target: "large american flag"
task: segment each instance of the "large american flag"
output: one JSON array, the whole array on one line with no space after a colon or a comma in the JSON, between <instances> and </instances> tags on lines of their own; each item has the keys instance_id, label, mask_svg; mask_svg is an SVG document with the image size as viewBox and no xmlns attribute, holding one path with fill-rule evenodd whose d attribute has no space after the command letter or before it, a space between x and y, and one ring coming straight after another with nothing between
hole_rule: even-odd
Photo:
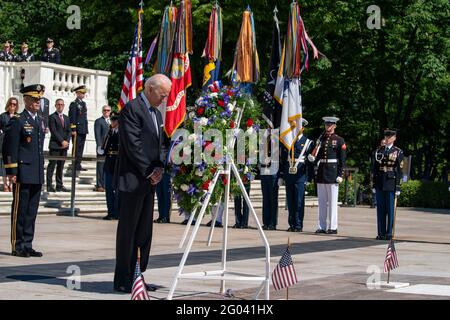
<instances>
[{"instance_id":1,"label":"large american flag","mask_svg":"<svg viewBox=\"0 0 450 320\"><path fill-rule=\"evenodd\" d=\"M146 287L145 281L140 269L140 259L138 258L136 265L133 284L132 289L131 296L131 300L150 300Z\"/></svg>"},{"instance_id":2,"label":"large american flag","mask_svg":"<svg viewBox=\"0 0 450 320\"><path fill-rule=\"evenodd\" d=\"M396 250L394 245L394 241L392 240L391 240L388 246L388 247L384 264L384 272L387 272L392 270L398 267L399 266L397 258Z\"/></svg>"},{"instance_id":3,"label":"large american flag","mask_svg":"<svg viewBox=\"0 0 450 320\"><path fill-rule=\"evenodd\" d=\"M130 57L128 61L124 77L124 80L121 93L121 96L118 104L119 110L122 109L127 102L136 98L138 94L143 88L143 69L142 46L142 23L143 11L141 8L138 12L138 22L135 29L133 44L130 51Z\"/></svg>"},{"instance_id":4,"label":"large american flag","mask_svg":"<svg viewBox=\"0 0 450 320\"><path fill-rule=\"evenodd\" d=\"M297 276L295 270L290 252L289 253L289 248L287 248L273 272L272 275L272 282L275 290L280 290L287 287L291 286L298 282Z\"/></svg>"}]
</instances>

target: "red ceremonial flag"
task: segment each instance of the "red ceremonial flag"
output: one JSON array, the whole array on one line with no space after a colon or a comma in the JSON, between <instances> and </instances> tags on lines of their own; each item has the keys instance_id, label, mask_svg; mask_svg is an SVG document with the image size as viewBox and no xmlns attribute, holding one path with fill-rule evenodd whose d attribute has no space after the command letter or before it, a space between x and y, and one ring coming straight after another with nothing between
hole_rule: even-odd
<instances>
[{"instance_id":1,"label":"red ceremonial flag","mask_svg":"<svg viewBox=\"0 0 450 320\"><path fill-rule=\"evenodd\" d=\"M182 54L176 53L174 57L171 74L172 88L167 100L166 114L165 119L165 131L168 137L171 137L184 120L186 113L186 90L191 84L191 69L188 54Z\"/></svg>"}]
</instances>

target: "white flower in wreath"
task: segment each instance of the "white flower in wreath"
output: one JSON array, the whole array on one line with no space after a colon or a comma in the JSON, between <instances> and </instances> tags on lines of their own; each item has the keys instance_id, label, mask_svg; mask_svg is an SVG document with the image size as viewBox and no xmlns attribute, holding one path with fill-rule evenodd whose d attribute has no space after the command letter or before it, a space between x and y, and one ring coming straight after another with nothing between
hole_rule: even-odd
<instances>
[{"instance_id":1,"label":"white flower in wreath","mask_svg":"<svg viewBox=\"0 0 450 320\"><path fill-rule=\"evenodd\" d=\"M195 112L191 111L189 114L189 118L192 119L195 117Z\"/></svg>"},{"instance_id":2,"label":"white flower in wreath","mask_svg":"<svg viewBox=\"0 0 450 320\"><path fill-rule=\"evenodd\" d=\"M185 184L182 184L180 187L182 191L187 192L189 190L189 186Z\"/></svg>"},{"instance_id":3,"label":"white flower in wreath","mask_svg":"<svg viewBox=\"0 0 450 320\"><path fill-rule=\"evenodd\" d=\"M254 107L254 103L252 99L251 100L250 98L249 103L252 108Z\"/></svg>"},{"instance_id":4,"label":"white flower in wreath","mask_svg":"<svg viewBox=\"0 0 450 320\"><path fill-rule=\"evenodd\" d=\"M221 124L224 125L228 122L224 119L221 119Z\"/></svg>"},{"instance_id":5,"label":"white flower in wreath","mask_svg":"<svg viewBox=\"0 0 450 320\"><path fill-rule=\"evenodd\" d=\"M236 100L234 103L228 103L228 105L227 106L231 113L234 109L236 104Z\"/></svg>"},{"instance_id":6,"label":"white flower in wreath","mask_svg":"<svg viewBox=\"0 0 450 320\"><path fill-rule=\"evenodd\" d=\"M249 170L247 166L245 166L243 170L243 173L246 174L247 174Z\"/></svg>"},{"instance_id":7,"label":"white flower in wreath","mask_svg":"<svg viewBox=\"0 0 450 320\"><path fill-rule=\"evenodd\" d=\"M252 133L253 135L254 131L253 127L249 127L246 131L246 133L251 135Z\"/></svg>"},{"instance_id":8,"label":"white flower in wreath","mask_svg":"<svg viewBox=\"0 0 450 320\"><path fill-rule=\"evenodd\" d=\"M200 177L204 176L203 175L203 171L199 169L196 169L195 174L196 175Z\"/></svg>"},{"instance_id":9,"label":"white flower in wreath","mask_svg":"<svg viewBox=\"0 0 450 320\"><path fill-rule=\"evenodd\" d=\"M205 126L208 124L208 119L205 117L201 117L199 123L200 121L200 125Z\"/></svg>"},{"instance_id":10,"label":"white flower in wreath","mask_svg":"<svg viewBox=\"0 0 450 320\"><path fill-rule=\"evenodd\" d=\"M197 135L195 134L191 134L188 136L188 140L192 142L197 140Z\"/></svg>"},{"instance_id":11,"label":"white flower in wreath","mask_svg":"<svg viewBox=\"0 0 450 320\"><path fill-rule=\"evenodd\" d=\"M189 155L193 152L192 151L190 146L185 146L183 149L183 154L185 155Z\"/></svg>"},{"instance_id":12,"label":"white flower in wreath","mask_svg":"<svg viewBox=\"0 0 450 320\"><path fill-rule=\"evenodd\" d=\"M218 94L217 92L212 92L214 93L210 93L209 96L211 98L215 98L219 95Z\"/></svg>"}]
</instances>

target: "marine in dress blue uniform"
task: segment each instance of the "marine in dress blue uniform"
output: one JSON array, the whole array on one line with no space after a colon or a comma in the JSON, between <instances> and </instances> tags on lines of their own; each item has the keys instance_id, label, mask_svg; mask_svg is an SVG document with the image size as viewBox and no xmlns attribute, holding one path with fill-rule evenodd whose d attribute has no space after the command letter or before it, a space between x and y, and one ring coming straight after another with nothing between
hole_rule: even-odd
<instances>
[{"instance_id":1,"label":"marine in dress blue uniform","mask_svg":"<svg viewBox=\"0 0 450 320\"><path fill-rule=\"evenodd\" d=\"M87 134L89 133L88 129L87 108L86 104L83 100L87 91L86 86L82 85L72 90L76 93L77 97L69 106L69 117L71 125L72 133L73 138L76 136L76 146L75 155L76 159L75 164L77 171L84 170L81 166L81 158L82 158Z\"/></svg>"},{"instance_id":2,"label":"marine in dress blue uniform","mask_svg":"<svg viewBox=\"0 0 450 320\"><path fill-rule=\"evenodd\" d=\"M395 197L400 195L400 184L402 176L403 161L404 155L402 150L394 145L397 133L395 129L387 129L384 131L385 141L385 145L378 148L374 155L372 170L372 175L373 187L375 190L377 201L377 221L378 231L377 240L390 240L392 237L392 233L394 213L394 203Z\"/></svg>"},{"instance_id":3,"label":"marine in dress blue uniform","mask_svg":"<svg viewBox=\"0 0 450 320\"><path fill-rule=\"evenodd\" d=\"M283 145L281 153L281 172L285 183L289 217L288 221L290 228L286 231L293 232L303 232L303 225L305 202L305 186L312 180L313 174L313 164L307 161L307 157L312 151L314 147L314 142L302 134L300 134L291 151L287 150ZM307 126L307 121L302 118L303 126Z\"/></svg>"},{"instance_id":4,"label":"marine in dress blue uniform","mask_svg":"<svg viewBox=\"0 0 450 320\"><path fill-rule=\"evenodd\" d=\"M43 85L38 84L25 87L20 91L24 97L25 110L17 116L11 118L7 126L4 143L3 158L8 179L8 185L12 184L13 198L11 220L11 235L12 255L22 257L41 257L42 253L34 250L32 244L34 238L35 228L35 224L40 198L41 191L44 180L44 166L43 147L45 134L43 121L37 114L39 107L39 100L42 94Z\"/></svg>"}]
</instances>

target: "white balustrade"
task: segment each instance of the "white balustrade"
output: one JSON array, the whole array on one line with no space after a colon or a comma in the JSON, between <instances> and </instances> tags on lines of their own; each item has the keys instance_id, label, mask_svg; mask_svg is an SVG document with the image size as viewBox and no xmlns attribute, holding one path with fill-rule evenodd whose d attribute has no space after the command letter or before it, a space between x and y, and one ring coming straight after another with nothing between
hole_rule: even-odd
<instances>
[{"instance_id":1,"label":"white balustrade","mask_svg":"<svg viewBox=\"0 0 450 320\"><path fill-rule=\"evenodd\" d=\"M12 62L0 62L0 109L2 113L5 105L10 96L18 97L21 111L23 107L22 95L20 93L20 87L38 83L42 84L47 88L44 96L50 100L50 115L55 111L55 101L60 98L65 101L65 106L64 113L68 115L69 107L70 103L75 99L75 94L71 91L81 85L86 85L87 89L86 100L88 110L89 132L86 143L85 150L85 155L96 155L96 150L94 132L94 121L102 115L101 108L108 103L107 90L108 92L108 78L111 72L105 71L81 68L44 62L24 62L20 63ZM46 138L45 148L47 148L49 136L49 133ZM20 75L24 75L23 81Z\"/></svg>"}]
</instances>

